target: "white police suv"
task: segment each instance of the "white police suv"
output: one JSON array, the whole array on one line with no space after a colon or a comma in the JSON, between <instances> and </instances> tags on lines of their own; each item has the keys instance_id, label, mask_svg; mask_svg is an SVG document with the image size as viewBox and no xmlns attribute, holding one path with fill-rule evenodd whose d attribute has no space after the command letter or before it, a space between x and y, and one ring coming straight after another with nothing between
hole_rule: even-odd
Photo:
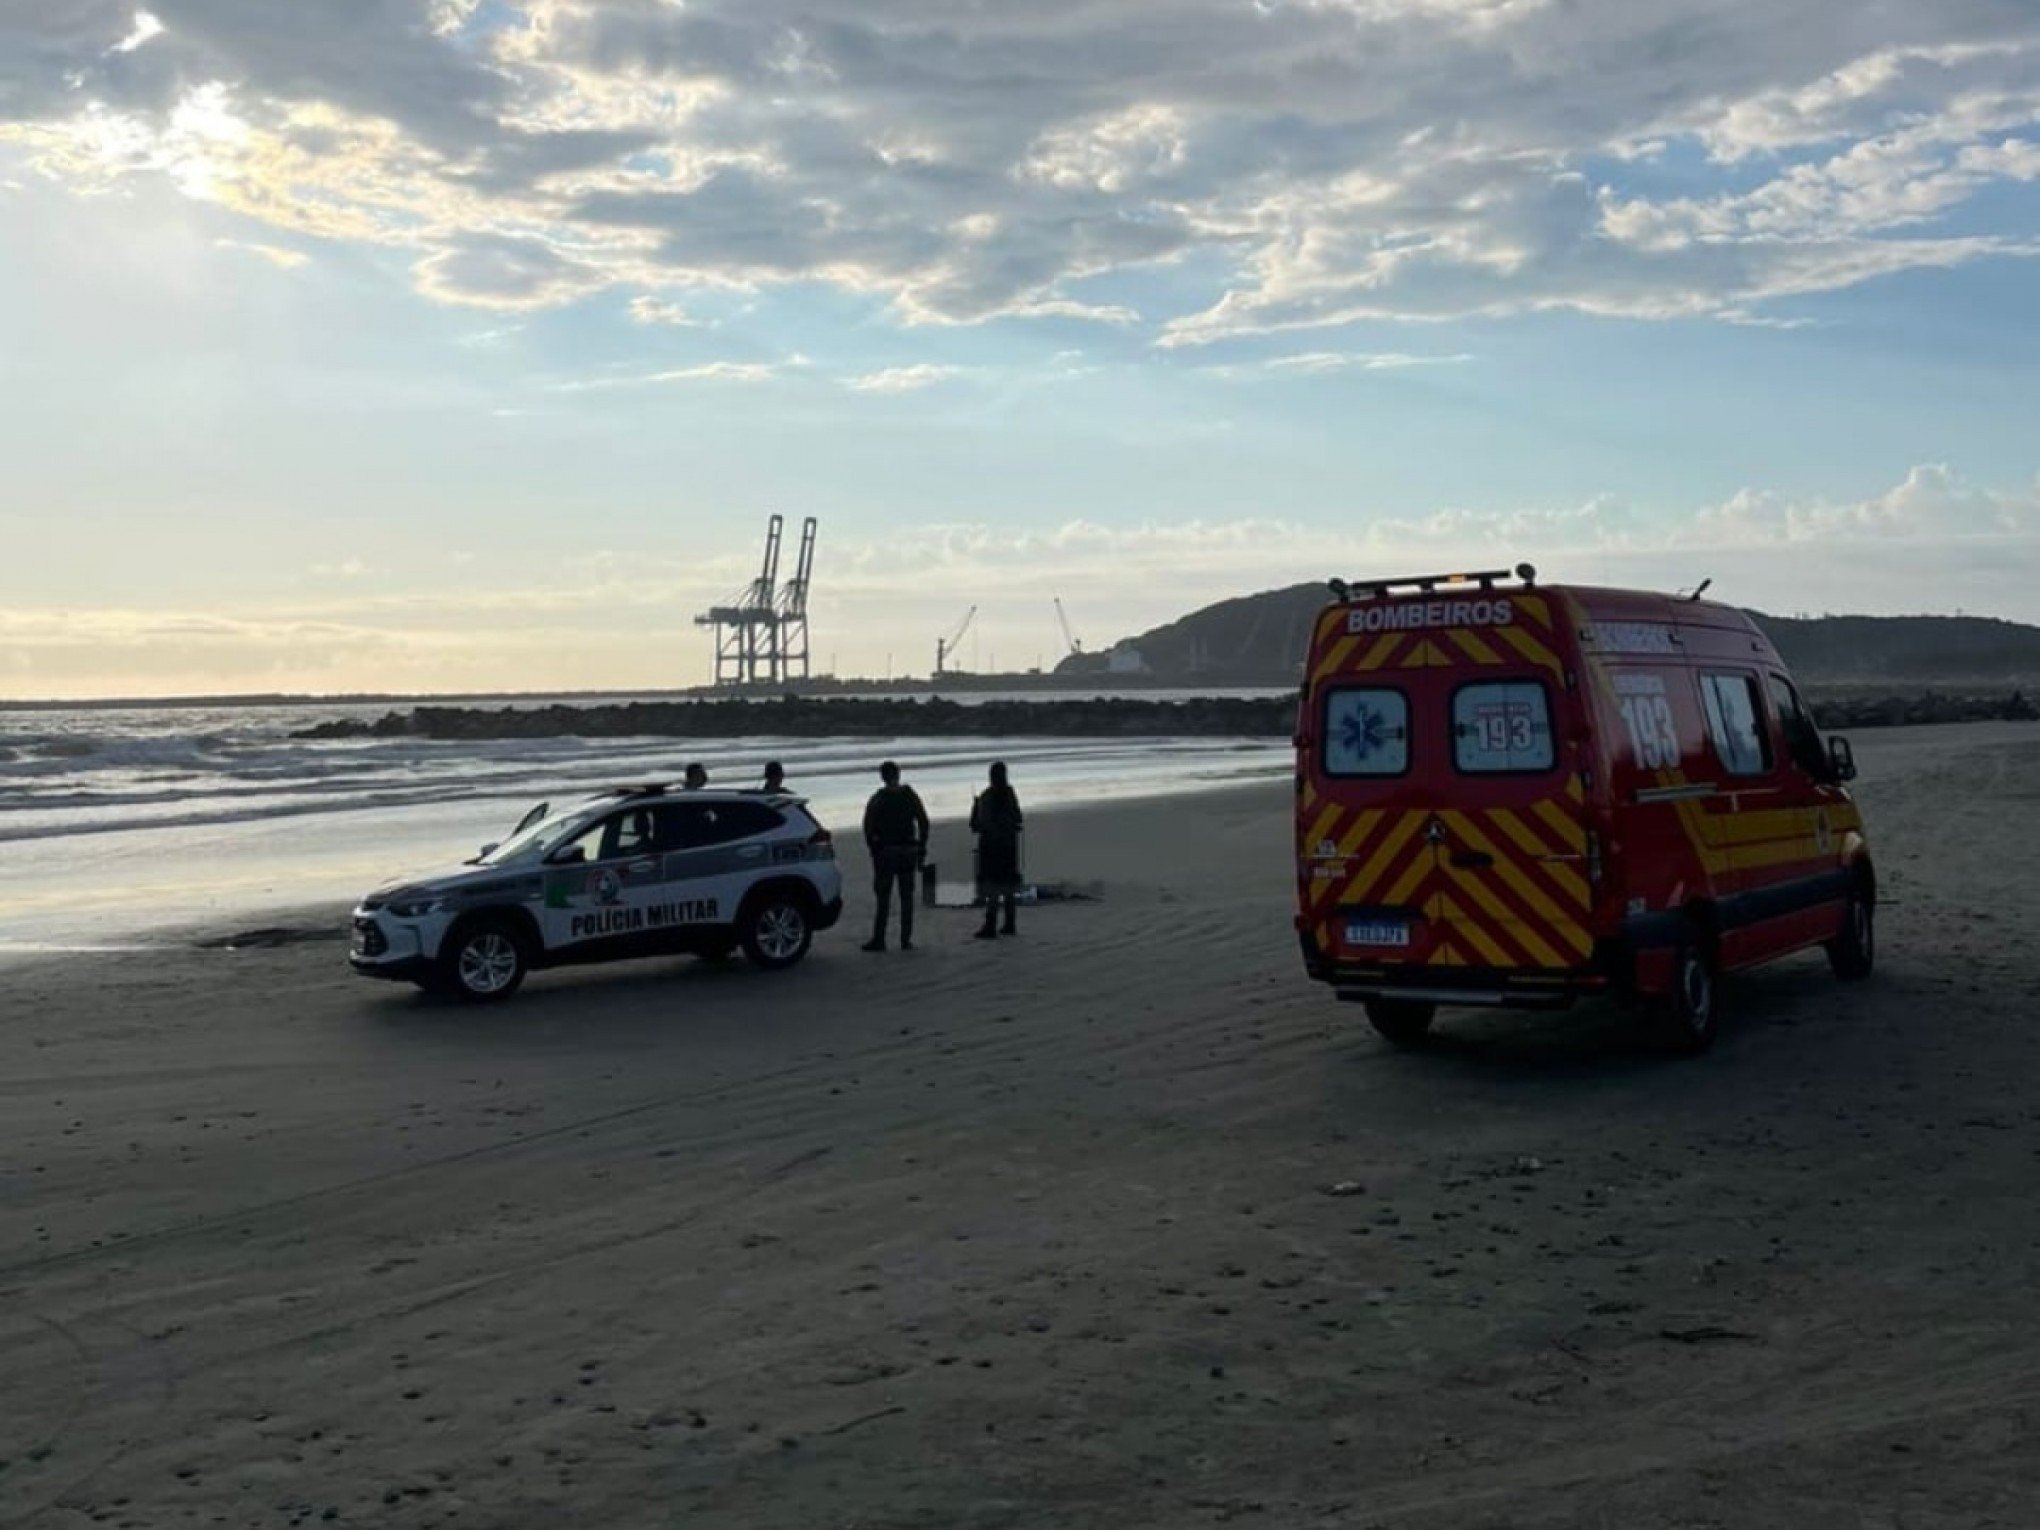
<instances>
[{"instance_id":1,"label":"white police suv","mask_svg":"<svg viewBox=\"0 0 2040 1530\"><path fill-rule=\"evenodd\" d=\"M472 862L447 872L392 884L366 897L354 912L350 966L364 976L400 980L471 1002L507 999L533 968L686 952L721 959L741 947L754 964L767 970L791 966L805 956L815 932L834 926L842 914L841 879L829 833L794 795L643 785L614 788L554 815L545 804L533 810L506 843L486 847Z\"/></svg>"}]
</instances>

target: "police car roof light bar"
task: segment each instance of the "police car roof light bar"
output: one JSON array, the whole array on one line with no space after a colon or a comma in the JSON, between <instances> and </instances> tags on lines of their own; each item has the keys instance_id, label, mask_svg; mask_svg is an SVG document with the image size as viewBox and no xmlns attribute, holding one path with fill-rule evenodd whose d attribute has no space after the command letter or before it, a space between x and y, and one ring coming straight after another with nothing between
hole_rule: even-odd
<instances>
[{"instance_id":1,"label":"police car roof light bar","mask_svg":"<svg viewBox=\"0 0 2040 1530\"><path fill-rule=\"evenodd\" d=\"M1358 595L1373 598L1385 598L1399 591L1413 590L1425 594L1435 593L1442 587L1449 589L1473 585L1486 592L1494 589L1498 581L1517 580L1525 587L1535 587L1536 569L1526 562L1509 569L1454 573L1349 582L1337 578L1328 582L1335 599L1343 604Z\"/></svg>"}]
</instances>

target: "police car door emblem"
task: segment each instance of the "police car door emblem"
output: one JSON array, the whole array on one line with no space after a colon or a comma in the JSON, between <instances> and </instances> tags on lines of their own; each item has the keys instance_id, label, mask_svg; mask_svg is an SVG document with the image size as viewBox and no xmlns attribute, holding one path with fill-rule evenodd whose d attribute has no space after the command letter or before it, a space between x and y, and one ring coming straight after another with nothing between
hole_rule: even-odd
<instances>
[{"instance_id":1,"label":"police car door emblem","mask_svg":"<svg viewBox=\"0 0 2040 1530\"><path fill-rule=\"evenodd\" d=\"M603 905L615 904L620 897L622 889L621 880L617 872L609 868L603 868L596 873L591 882L591 890L596 901Z\"/></svg>"}]
</instances>

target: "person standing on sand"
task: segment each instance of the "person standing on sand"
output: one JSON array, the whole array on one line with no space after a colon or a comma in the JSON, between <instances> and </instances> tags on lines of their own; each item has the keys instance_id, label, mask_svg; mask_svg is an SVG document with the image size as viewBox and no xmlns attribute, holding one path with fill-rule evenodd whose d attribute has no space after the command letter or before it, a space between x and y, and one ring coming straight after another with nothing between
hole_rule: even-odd
<instances>
[{"instance_id":1,"label":"person standing on sand","mask_svg":"<svg viewBox=\"0 0 2040 1530\"><path fill-rule=\"evenodd\" d=\"M706 767L698 762L691 762L685 768L683 786L685 790L700 790L707 786L709 778Z\"/></svg>"},{"instance_id":2,"label":"person standing on sand","mask_svg":"<svg viewBox=\"0 0 2040 1530\"><path fill-rule=\"evenodd\" d=\"M783 765L775 759L764 766L761 790L769 794L778 794L786 791L785 779L786 775Z\"/></svg>"},{"instance_id":3,"label":"person standing on sand","mask_svg":"<svg viewBox=\"0 0 2040 1530\"><path fill-rule=\"evenodd\" d=\"M863 818L864 837L873 862L876 909L872 939L861 948L868 952L884 952L891 898L896 889L900 900L900 949L911 950L914 913L914 874L923 857L929 834L929 817L916 791L900 782L899 765L889 760L880 765L881 787L869 800Z\"/></svg>"},{"instance_id":4,"label":"person standing on sand","mask_svg":"<svg viewBox=\"0 0 2040 1530\"><path fill-rule=\"evenodd\" d=\"M985 919L975 938L991 939L1000 934L1016 935L1017 896L1021 880L1020 836L1024 823L1021 807L1002 761L990 765L988 788L973 800L969 827L978 836L977 885L985 907ZM1003 906L1003 923L998 919Z\"/></svg>"}]
</instances>

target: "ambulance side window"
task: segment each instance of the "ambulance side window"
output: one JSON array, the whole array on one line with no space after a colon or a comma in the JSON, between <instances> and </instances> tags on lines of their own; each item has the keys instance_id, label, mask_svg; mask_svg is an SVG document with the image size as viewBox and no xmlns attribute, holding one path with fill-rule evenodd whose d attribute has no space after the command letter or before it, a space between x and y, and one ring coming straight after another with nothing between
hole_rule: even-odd
<instances>
[{"instance_id":1,"label":"ambulance side window","mask_svg":"<svg viewBox=\"0 0 2040 1530\"><path fill-rule=\"evenodd\" d=\"M1532 681L1474 683L1462 686L1453 694L1452 721L1455 765L1461 772L1482 774L1535 773L1551 769L1556 760L1546 693L1542 684Z\"/></svg>"},{"instance_id":2,"label":"ambulance side window","mask_svg":"<svg viewBox=\"0 0 2040 1530\"><path fill-rule=\"evenodd\" d=\"M1772 754L1756 680L1752 675L1705 673L1701 677L1701 691L1709 734L1722 767L1731 775L1750 776L1767 774L1772 768Z\"/></svg>"},{"instance_id":3,"label":"ambulance side window","mask_svg":"<svg viewBox=\"0 0 2040 1530\"><path fill-rule=\"evenodd\" d=\"M1816 727L1804 708L1794 687L1780 675L1772 674L1768 678L1773 703L1777 711L1787 751L1797 765L1817 781L1833 780L1833 773Z\"/></svg>"},{"instance_id":4,"label":"ambulance side window","mask_svg":"<svg viewBox=\"0 0 2040 1530\"><path fill-rule=\"evenodd\" d=\"M1397 777L1406 773L1409 766L1409 726L1407 698L1399 691L1387 688L1337 688L1328 692L1325 703L1325 720L1320 755L1323 774L1333 777Z\"/></svg>"}]
</instances>

